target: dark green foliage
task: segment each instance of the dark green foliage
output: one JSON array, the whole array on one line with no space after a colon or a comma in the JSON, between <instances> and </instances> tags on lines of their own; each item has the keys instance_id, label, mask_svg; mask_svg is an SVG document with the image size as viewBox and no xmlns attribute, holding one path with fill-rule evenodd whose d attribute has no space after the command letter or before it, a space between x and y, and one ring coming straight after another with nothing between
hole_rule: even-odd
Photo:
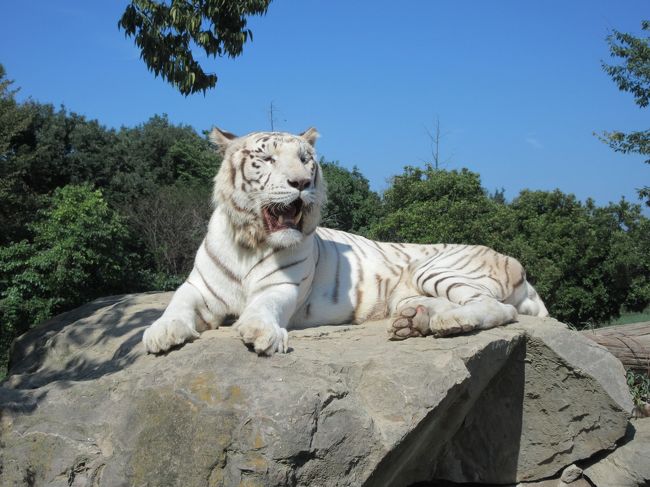
<instances>
[{"instance_id":1,"label":"dark green foliage","mask_svg":"<svg viewBox=\"0 0 650 487\"><path fill-rule=\"evenodd\" d=\"M573 197L557 190L552 192L524 191L510 205L514 213L511 239L502 243L502 250L521 259L539 291L547 302L552 315L578 327L602 323L619 315L622 303L638 311L650 303L649 282L650 261L646 243L642 243L641 234L649 221L642 216L638 205L631 205L625 201L602 208L596 208L592 201L582 204Z\"/></svg>"},{"instance_id":2,"label":"dark green foliage","mask_svg":"<svg viewBox=\"0 0 650 487\"><path fill-rule=\"evenodd\" d=\"M100 192L85 185L78 186L68 185L55 191L48 208L41 211L32 227L33 242L23 241L0 248L0 342L3 353L14 336L27 330L31 324L40 322L63 310L72 308L96 297L123 292L136 287L132 280L138 260L129 250L131 236L119 215L107 205Z\"/></svg>"},{"instance_id":3,"label":"dark green foliage","mask_svg":"<svg viewBox=\"0 0 650 487\"><path fill-rule=\"evenodd\" d=\"M90 183L95 187L102 189L107 200L114 206L122 206L156 192L158 187L181 183L193 186L209 186L221 160L205 137L200 137L190 126L176 126L170 123L166 116L155 116L145 123L135 128L108 129L97 122L67 111L63 107L57 111L50 105L31 102L16 104L10 91L4 90L0 102L7 110L0 118L0 123L7 119L7 128L0 124L0 140L5 148L0 159L0 224L4 230L0 237L0 245L31 238L28 224L37 210L44 208L48 201L47 197L57 188L70 184Z\"/></svg>"},{"instance_id":4,"label":"dark green foliage","mask_svg":"<svg viewBox=\"0 0 650 487\"><path fill-rule=\"evenodd\" d=\"M129 204L143 196L154 195L160 186L168 186L178 182L193 186L200 185L211 186L212 179L218 170L220 159L206 138L199 137L190 126L174 126L164 115L151 117L148 122L134 128L122 128L117 135L117 144L112 150L113 166L110 178L107 182L107 197L113 202L121 204Z\"/></svg>"},{"instance_id":5,"label":"dark green foliage","mask_svg":"<svg viewBox=\"0 0 650 487\"><path fill-rule=\"evenodd\" d=\"M18 104L14 97L16 90L11 89L12 81L6 79L4 67L0 64L0 226L3 230L0 234L0 245L12 240L23 238L26 226L34 212L40 205L25 182L27 168L14 162L19 156L25 132L32 122L33 114L33 106L26 104Z\"/></svg>"},{"instance_id":6,"label":"dark green foliage","mask_svg":"<svg viewBox=\"0 0 650 487\"><path fill-rule=\"evenodd\" d=\"M12 155L13 139L27 127L30 121L31 115L28 108L17 103L14 97L17 90L11 88L13 81L7 79L4 67L0 63L0 161L4 161Z\"/></svg>"},{"instance_id":7,"label":"dark green foliage","mask_svg":"<svg viewBox=\"0 0 650 487\"><path fill-rule=\"evenodd\" d=\"M162 77L176 87L185 95L206 90L215 86L217 82L217 76L211 73L207 74L196 60L192 51L193 46L199 48L212 57L227 55L233 58L240 55L247 40L252 38L252 32L246 28L247 23L246 16L265 14L271 0L173 0L169 1L147 0L131 0L118 23L118 27L124 30L126 35L133 37L149 70Z\"/></svg>"},{"instance_id":8,"label":"dark green foliage","mask_svg":"<svg viewBox=\"0 0 650 487\"><path fill-rule=\"evenodd\" d=\"M327 201L322 214L322 225L327 227L355 233L362 235L367 235L370 226L380 218L382 211L381 201L379 195L370 189L368 180L362 175L356 167L351 171L342 167L336 162L327 162L320 160L328 190Z\"/></svg>"},{"instance_id":9,"label":"dark green foliage","mask_svg":"<svg viewBox=\"0 0 650 487\"><path fill-rule=\"evenodd\" d=\"M435 169L431 167L423 168L406 167L404 173L393 178L391 187L384 194L386 216L370 231L373 237L381 240L420 243L444 242L449 243L481 243L494 246L494 237L502 232L504 225L501 215L504 209L498 202L490 198L482 187L479 175L464 169L460 172Z\"/></svg>"},{"instance_id":10,"label":"dark green foliage","mask_svg":"<svg viewBox=\"0 0 650 487\"><path fill-rule=\"evenodd\" d=\"M615 30L607 39L610 49L611 56L622 60L623 64L619 65L610 65L603 63L603 68L612 78L620 90L632 93L635 98L635 103L641 107L647 107L650 101L650 38L641 38ZM645 32L650 30L650 21L642 21L642 28Z\"/></svg>"},{"instance_id":11,"label":"dark green foliage","mask_svg":"<svg viewBox=\"0 0 650 487\"><path fill-rule=\"evenodd\" d=\"M650 37L641 38L614 30L607 39L612 57L621 59L621 64L615 65L603 64L603 69L609 74L620 90L632 93L638 106L644 108L650 103ZM620 131L604 132L601 139L608 144L614 151L625 153L636 153L646 156L650 156L650 130L642 130L626 134ZM650 187L646 186L638 189L639 197L646 200L646 205L650 206ZM650 31L650 21L642 21L642 27L643 31ZM650 158L644 161L650 164Z\"/></svg>"}]
</instances>

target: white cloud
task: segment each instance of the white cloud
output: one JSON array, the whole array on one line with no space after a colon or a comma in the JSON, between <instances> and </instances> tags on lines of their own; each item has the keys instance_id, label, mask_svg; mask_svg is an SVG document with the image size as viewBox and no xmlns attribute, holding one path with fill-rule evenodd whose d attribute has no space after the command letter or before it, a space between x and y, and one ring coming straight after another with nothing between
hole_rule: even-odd
<instances>
[{"instance_id":1,"label":"white cloud","mask_svg":"<svg viewBox=\"0 0 650 487\"><path fill-rule=\"evenodd\" d=\"M536 138L531 136L527 136L524 140L527 144L531 145L533 148L538 149L542 149L543 147L542 143Z\"/></svg>"}]
</instances>

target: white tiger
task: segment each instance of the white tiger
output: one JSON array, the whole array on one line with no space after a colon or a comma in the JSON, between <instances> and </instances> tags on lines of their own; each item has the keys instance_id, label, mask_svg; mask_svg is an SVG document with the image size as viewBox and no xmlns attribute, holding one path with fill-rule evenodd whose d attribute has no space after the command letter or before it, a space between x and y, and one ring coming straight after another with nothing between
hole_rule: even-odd
<instances>
[{"instance_id":1,"label":"white tiger","mask_svg":"<svg viewBox=\"0 0 650 487\"><path fill-rule=\"evenodd\" d=\"M437 337L493 327L514 321L518 313L547 316L546 308L531 285L526 281L524 270L518 261L482 246L460 245L421 245L377 242L345 232L318 227L320 211L325 199L325 183L313 148L319 133L312 128L297 136L286 133L260 132L241 137L215 128L210 135L211 141L222 148L224 159L215 180L214 195L215 210L209 222L207 234L196 255L194 267L186 281L179 287L163 315L144 332L143 341L148 352L157 353L198 337L199 331L219 326L227 315L238 315L235 325L244 342L259 354L268 355L289 350L287 329L327 324L357 323L391 316L390 339L430 335Z\"/></svg>"}]
</instances>

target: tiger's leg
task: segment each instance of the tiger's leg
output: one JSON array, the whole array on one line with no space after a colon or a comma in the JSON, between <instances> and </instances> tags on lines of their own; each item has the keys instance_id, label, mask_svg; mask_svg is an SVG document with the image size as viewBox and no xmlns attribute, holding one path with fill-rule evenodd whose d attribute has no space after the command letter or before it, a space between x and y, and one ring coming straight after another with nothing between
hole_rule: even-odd
<instances>
[{"instance_id":1,"label":"tiger's leg","mask_svg":"<svg viewBox=\"0 0 650 487\"><path fill-rule=\"evenodd\" d=\"M450 310L437 314L430 319L430 327L432 334L436 337L441 337L453 335L478 329L488 329L516 321L517 317L517 311L515 307L511 305L502 303L492 297L484 296Z\"/></svg>"},{"instance_id":2,"label":"tiger's leg","mask_svg":"<svg viewBox=\"0 0 650 487\"><path fill-rule=\"evenodd\" d=\"M413 337L421 337L431 334L435 337L441 337L454 335L478 329L487 329L515 321L517 316L517 312L514 306L501 303L492 297L485 295L463 304L457 304L445 298L438 297L416 296L404 299L398 306L395 317L388 331L391 340L401 340Z\"/></svg>"},{"instance_id":3,"label":"tiger's leg","mask_svg":"<svg viewBox=\"0 0 650 487\"><path fill-rule=\"evenodd\" d=\"M164 352L175 346L198 338L200 331L218 326L226 315L225 306L215 300L200 283L195 285L192 280L193 274L177 289L162 316L146 329L143 335L143 343L147 351L151 353L157 353Z\"/></svg>"},{"instance_id":4,"label":"tiger's leg","mask_svg":"<svg viewBox=\"0 0 650 487\"><path fill-rule=\"evenodd\" d=\"M514 321L518 315L515 307L520 301L519 294L525 294L528 286L523 269L516 260L497 253L485 247L458 247L465 250L462 254L457 250L452 259L441 258L438 262L425 261L414 264L411 268L412 274L410 288L419 294L399 301L393 314L396 318L389 331L392 339L399 339L430 334L438 337L451 335L478 329L487 329Z\"/></svg>"},{"instance_id":5,"label":"tiger's leg","mask_svg":"<svg viewBox=\"0 0 650 487\"><path fill-rule=\"evenodd\" d=\"M289 349L288 344L288 336L286 325L295 311L299 295L299 288L291 283L280 283L260 293L253 296L234 326L239 332L245 344L254 349L257 354L270 356L276 353L287 353Z\"/></svg>"}]
</instances>

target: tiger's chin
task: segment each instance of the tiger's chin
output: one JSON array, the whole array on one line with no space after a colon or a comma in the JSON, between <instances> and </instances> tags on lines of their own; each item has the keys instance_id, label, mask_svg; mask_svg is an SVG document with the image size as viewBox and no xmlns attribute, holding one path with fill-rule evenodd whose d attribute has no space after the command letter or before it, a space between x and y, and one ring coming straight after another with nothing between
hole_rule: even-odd
<instances>
[{"instance_id":1,"label":"tiger's chin","mask_svg":"<svg viewBox=\"0 0 650 487\"><path fill-rule=\"evenodd\" d=\"M274 248L280 249L292 247L300 244L304 240L304 235L299 229L287 229L275 231L267 235L267 239L266 240L268 245Z\"/></svg>"}]
</instances>

